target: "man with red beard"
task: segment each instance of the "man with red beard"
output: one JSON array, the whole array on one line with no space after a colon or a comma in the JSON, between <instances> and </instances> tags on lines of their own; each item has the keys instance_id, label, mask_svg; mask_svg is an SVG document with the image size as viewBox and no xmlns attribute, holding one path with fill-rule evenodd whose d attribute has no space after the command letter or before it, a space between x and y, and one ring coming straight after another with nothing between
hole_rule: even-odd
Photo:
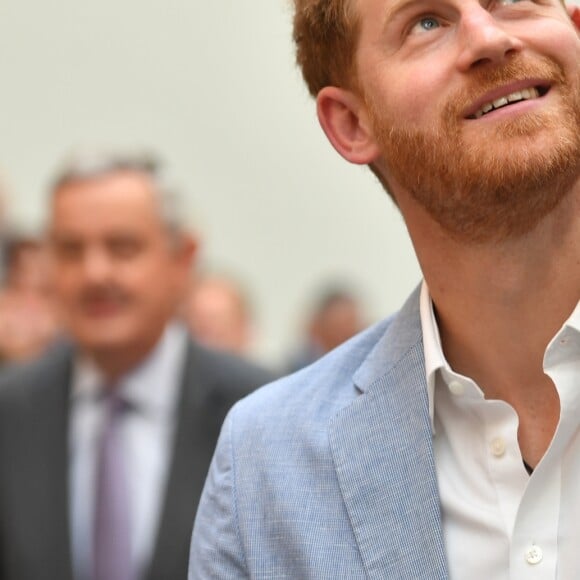
<instances>
[{"instance_id":1,"label":"man with red beard","mask_svg":"<svg viewBox=\"0 0 580 580\"><path fill-rule=\"evenodd\" d=\"M406 222L425 278L400 312L350 341L311 367L254 394L233 409L224 426L194 527L189 578L356 578L505 580L526 577L565 580L578 577L577 548L580 543L580 390L580 43L578 14L557 0L295 0L294 38L303 75L317 101L318 118L333 147L350 162L369 165L395 200Z\"/></svg>"}]
</instances>

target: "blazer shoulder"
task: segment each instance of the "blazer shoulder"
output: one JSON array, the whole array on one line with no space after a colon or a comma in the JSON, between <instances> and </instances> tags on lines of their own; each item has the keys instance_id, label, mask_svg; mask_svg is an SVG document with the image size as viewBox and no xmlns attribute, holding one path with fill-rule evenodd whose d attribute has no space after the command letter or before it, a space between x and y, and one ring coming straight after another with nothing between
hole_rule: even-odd
<instances>
[{"instance_id":1,"label":"blazer shoulder","mask_svg":"<svg viewBox=\"0 0 580 580\"><path fill-rule=\"evenodd\" d=\"M256 424L257 417L260 425L269 425L273 428L283 425L288 420L290 425L299 417L301 421L325 422L338 411L352 402L359 395L354 378L357 371L378 342L384 335L393 318L387 318L360 333L309 366L285 377L279 379L259 389L238 403L234 408L236 416L236 424L248 424L249 429Z\"/></svg>"}]
</instances>

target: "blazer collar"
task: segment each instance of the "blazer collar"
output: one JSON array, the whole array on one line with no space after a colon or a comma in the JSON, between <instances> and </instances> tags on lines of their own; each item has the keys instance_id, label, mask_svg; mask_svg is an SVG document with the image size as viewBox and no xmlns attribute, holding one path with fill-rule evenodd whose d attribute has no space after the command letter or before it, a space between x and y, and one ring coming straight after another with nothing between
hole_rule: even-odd
<instances>
[{"instance_id":1,"label":"blazer collar","mask_svg":"<svg viewBox=\"0 0 580 580\"><path fill-rule=\"evenodd\" d=\"M419 293L415 291L355 374L354 381L362 395L335 416L330 425L330 444L343 496L369 578L407 578L431 580L448 578L434 460L419 312Z\"/></svg>"},{"instance_id":2,"label":"blazer collar","mask_svg":"<svg viewBox=\"0 0 580 580\"><path fill-rule=\"evenodd\" d=\"M386 331L376 344L354 375L354 381L357 388L364 394L373 384L399 363L406 353L422 341L422 335L419 306L420 292L420 287L417 287L408 299L401 310L393 318ZM421 364L424 369L424 360Z\"/></svg>"}]
</instances>

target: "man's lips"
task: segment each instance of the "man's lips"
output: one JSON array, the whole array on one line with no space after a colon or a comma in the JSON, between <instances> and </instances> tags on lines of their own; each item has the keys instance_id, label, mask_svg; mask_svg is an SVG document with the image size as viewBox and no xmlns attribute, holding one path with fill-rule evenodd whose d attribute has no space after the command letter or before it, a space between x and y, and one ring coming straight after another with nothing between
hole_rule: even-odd
<instances>
[{"instance_id":1,"label":"man's lips","mask_svg":"<svg viewBox=\"0 0 580 580\"><path fill-rule=\"evenodd\" d=\"M102 300L91 300L89 301L83 301L82 306L83 311L88 315L92 317L105 317L114 315L121 311L122 307L122 303L120 301Z\"/></svg>"},{"instance_id":2,"label":"man's lips","mask_svg":"<svg viewBox=\"0 0 580 580\"><path fill-rule=\"evenodd\" d=\"M551 87L550 83L544 80L536 79L526 79L528 80L511 83L488 92L481 97L471 105L464 113L464 118L471 120L479 119L491 112L518 102L534 100L541 98L547 94Z\"/></svg>"}]
</instances>

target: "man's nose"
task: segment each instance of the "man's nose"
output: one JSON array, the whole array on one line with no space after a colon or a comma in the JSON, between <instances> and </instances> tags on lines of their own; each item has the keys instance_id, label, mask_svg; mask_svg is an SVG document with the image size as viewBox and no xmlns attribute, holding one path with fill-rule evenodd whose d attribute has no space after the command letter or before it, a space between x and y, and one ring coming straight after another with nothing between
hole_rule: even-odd
<instances>
[{"instance_id":1,"label":"man's nose","mask_svg":"<svg viewBox=\"0 0 580 580\"><path fill-rule=\"evenodd\" d=\"M99 283L108 280L112 272L112 264L110 259L105 252L99 249L93 249L86 252L83 261L83 268L85 280L91 283Z\"/></svg>"},{"instance_id":2,"label":"man's nose","mask_svg":"<svg viewBox=\"0 0 580 580\"><path fill-rule=\"evenodd\" d=\"M520 39L508 32L496 19L493 14L477 2L473 2L462 12L460 20L458 33L460 37L461 48L457 63L462 72L466 72L470 69L486 64L499 64L512 54L518 52L523 48Z\"/></svg>"}]
</instances>

